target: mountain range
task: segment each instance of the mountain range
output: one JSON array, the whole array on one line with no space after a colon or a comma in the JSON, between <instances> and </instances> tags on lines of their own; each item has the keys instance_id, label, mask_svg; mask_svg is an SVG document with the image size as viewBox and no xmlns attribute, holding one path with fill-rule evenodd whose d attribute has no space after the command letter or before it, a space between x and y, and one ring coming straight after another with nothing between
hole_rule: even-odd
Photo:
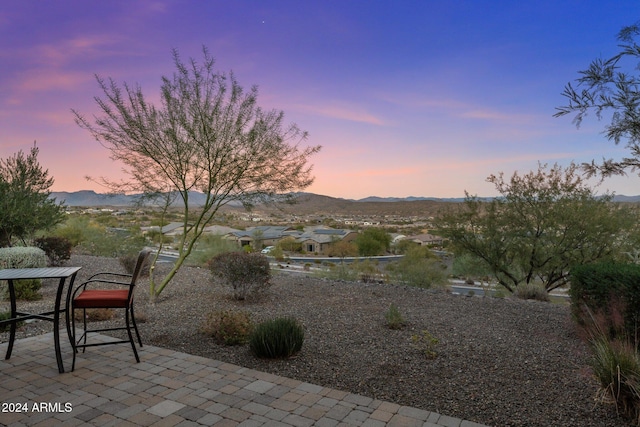
<instances>
[{"instance_id":1,"label":"mountain range","mask_svg":"<svg viewBox=\"0 0 640 427\"><path fill-rule=\"evenodd\" d=\"M372 212L390 214L413 209L421 211L430 210L436 205L462 202L465 198L406 197L402 198L394 197L379 197L373 196L357 200L338 198L310 193L297 193L297 203L291 207L286 206L280 210L295 213L318 213L322 212L345 213L356 211L363 213ZM83 190L74 192L52 192L50 196L70 207L130 207L135 205L137 196L133 195L114 195L97 193L91 190ZM632 196L616 195L613 200L619 202L636 203L640 202L640 196ZM189 195L194 207L204 204L205 195L201 193L194 192Z\"/></svg>"}]
</instances>

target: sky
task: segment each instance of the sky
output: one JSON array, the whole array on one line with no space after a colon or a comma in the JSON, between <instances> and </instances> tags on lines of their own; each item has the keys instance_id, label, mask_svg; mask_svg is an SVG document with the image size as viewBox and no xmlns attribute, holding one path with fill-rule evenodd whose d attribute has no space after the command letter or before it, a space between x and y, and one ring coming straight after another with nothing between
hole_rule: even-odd
<instances>
[{"instance_id":1,"label":"sky","mask_svg":"<svg viewBox=\"0 0 640 427\"><path fill-rule=\"evenodd\" d=\"M0 4L0 160L28 150L37 142L40 163L55 180L52 191L107 190L85 177L118 179L122 168L111 160L108 151L75 123L71 108L89 117L99 112L93 97L101 95L95 75L140 86L149 99L158 99L161 77L173 75L172 48L184 59L202 60L202 46L206 46L221 72L233 71L242 87L258 86L260 107L284 111L286 123L295 123L310 134L304 145L322 145L322 150L310 159L316 181L306 191L339 198L390 197L464 197L465 193L482 196L496 196L495 187L485 179L492 174L536 171L539 163L552 165L622 157L627 150L608 141L602 133L606 122L590 117L577 130L570 117L554 118L555 108L566 104L561 92L594 58L608 58L617 52L617 31L640 20L640 1L548 0L525 1L499 0L395 0L160 0L61 1L3 0ZM640 178L632 175L591 183L600 194L640 195Z\"/></svg>"}]
</instances>

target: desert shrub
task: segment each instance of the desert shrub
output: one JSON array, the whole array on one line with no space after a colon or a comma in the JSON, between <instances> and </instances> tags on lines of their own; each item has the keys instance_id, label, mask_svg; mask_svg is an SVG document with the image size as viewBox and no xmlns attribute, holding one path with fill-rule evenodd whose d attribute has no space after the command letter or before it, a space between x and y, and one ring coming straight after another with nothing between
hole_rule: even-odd
<instances>
[{"instance_id":1,"label":"desert shrub","mask_svg":"<svg viewBox=\"0 0 640 427\"><path fill-rule=\"evenodd\" d=\"M292 356L301 350L304 340L304 329L294 318L288 317L283 318L278 318L260 323L255 328L251 334L249 340L250 349L254 355L260 358L287 358Z\"/></svg>"},{"instance_id":2,"label":"desert shrub","mask_svg":"<svg viewBox=\"0 0 640 427\"><path fill-rule=\"evenodd\" d=\"M518 285L514 293L515 296L521 299L527 300L529 299L546 302L550 301L548 293L543 284L539 283L524 283L519 285Z\"/></svg>"},{"instance_id":3,"label":"desert shrub","mask_svg":"<svg viewBox=\"0 0 640 427\"><path fill-rule=\"evenodd\" d=\"M71 241L64 237L52 236L47 237L36 238L34 241L35 246L43 250L47 256L50 266L60 266L70 259L71 255L72 245Z\"/></svg>"},{"instance_id":4,"label":"desert shrub","mask_svg":"<svg viewBox=\"0 0 640 427\"><path fill-rule=\"evenodd\" d=\"M205 234L198 240L196 249L189 255L188 260L190 264L201 266L206 266L207 262L217 255L222 253L231 252L237 249L237 244L234 242L226 239L222 236L209 234Z\"/></svg>"},{"instance_id":5,"label":"desert shrub","mask_svg":"<svg viewBox=\"0 0 640 427\"><path fill-rule=\"evenodd\" d=\"M10 247L8 248L0 248L0 268L35 268L46 267L48 260L46 254L42 249L35 247ZM42 299L39 291L41 287L41 281L34 279L32 280L18 280L14 281L14 290L16 295L16 299L32 301ZM2 281L3 296L4 300L9 298L9 291L7 281Z\"/></svg>"},{"instance_id":6,"label":"desert shrub","mask_svg":"<svg viewBox=\"0 0 640 427\"><path fill-rule=\"evenodd\" d=\"M46 267L48 260L46 254L42 249L35 247L9 247L7 248L0 248L0 268L35 268Z\"/></svg>"},{"instance_id":7,"label":"desert shrub","mask_svg":"<svg viewBox=\"0 0 640 427\"><path fill-rule=\"evenodd\" d=\"M41 279L27 279L23 280L14 280L14 288L16 299L19 300L31 301L40 300L42 296L39 291L40 291L42 284ZM5 293L4 297L7 301L10 297L9 293L8 284L5 289Z\"/></svg>"},{"instance_id":8,"label":"desert shrub","mask_svg":"<svg viewBox=\"0 0 640 427\"><path fill-rule=\"evenodd\" d=\"M618 315L622 316L624 327L622 333L618 333L618 337L635 340L636 345L640 344L637 339L640 335L640 265L615 263L601 263L574 267L571 271L571 286L569 291L572 314L579 324L589 323L589 319L584 316L589 313L611 317ZM615 318L610 320L612 324L616 322Z\"/></svg>"},{"instance_id":9,"label":"desert shrub","mask_svg":"<svg viewBox=\"0 0 640 427\"><path fill-rule=\"evenodd\" d=\"M11 318L11 313L9 312L0 312L0 321L9 320L7 319ZM3 324L5 325L0 325L0 332L5 332L9 330L10 328L10 324ZM20 326L25 322L19 321L16 326Z\"/></svg>"},{"instance_id":10,"label":"desert shrub","mask_svg":"<svg viewBox=\"0 0 640 427\"><path fill-rule=\"evenodd\" d=\"M217 343L227 345L240 345L246 342L253 328L253 324L249 313L236 311L222 310L208 314L204 324L202 328L202 332L214 338Z\"/></svg>"},{"instance_id":11,"label":"desert shrub","mask_svg":"<svg viewBox=\"0 0 640 427\"><path fill-rule=\"evenodd\" d=\"M358 273L360 281L364 283L373 283L377 281L380 274L379 270L375 263L371 262L368 258L367 260L354 262L351 267Z\"/></svg>"},{"instance_id":12,"label":"desert shrub","mask_svg":"<svg viewBox=\"0 0 640 427\"><path fill-rule=\"evenodd\" d=\"M443 286L447 281L447 277L446 270L440 261L428 255L431 251L425 251L427 248L420 247L410 249L402 260L390 264L388 269L393 279L400 283L423 288L430 288L436 286Z\"/></svg>"},{"instance_id":13,"label":"desert shrub","mask_svg":"<svg viewBox=\"0 0 640 427\"><path fill-rule=\"evenodd\" d=\"M600 384L599 396L603 402L613 402L621 413L634 421L636 425L640 425L640 360L634 345L626 341L615 339L610 339L603 335L601 335L592 341L593 356L590 363L596 378Z\"/></svg>"},{"instance_id":14,"label":"desert shrub","mask_svg":"<svg viewBox=\"0 0 640 427\"><path fill-rule=\"evenodd\" d=\"M131 253L122 255L118 259L120 264L123 268L127 274L133 274L136 266L139 253ZM152 261L152 257L148 256L143 263L139 274L141 278L142 277L149 277L149 269Z\"/></svg>"},{"instance_id":15,"label":"desert shrub","mask_svg":"<svg viewBox=\"0 0 640 427\"><path fill-rule=\"evenodd\" d=\"M390 329L401 329L407 324L403 317L399 309L396 305L392 303L389 308L385 313L385 317L387 325Z\"/></svg>"},{"instance_id":16,"label":"desert shrub","mask_svg":"<svg viewBox=\"0 0 640 427\"><path fill-rule=\"evenodd\" d=\"M437 356L436 347L439 342L439 340L426 330L422 330L421 334L416 334L412 335L411 340L414 347L423 354L426 358L431 359L435 358Z\"/></svg>"},{"instance_id":17,"label":"desert shrub","mask_svg":"<svg viewBox=\"0 0 640 427\"><path fill-rule=\"evenodd\" d=\"M233 297L238 300L244 300L251 296L256 297L266 290L270 285L271 273L268 259L264 255L257 253L231 252L217 255L209 261L209 267L215 277L219 278L232 287L233 293Z\"/></svg>"},{"instance_id":18,"label":"desert shrub","mask_svg":"<svg viewBox=\"0 0 640 427\"><path fill-rule=\"evenodd\" d=\"M321 269L315 270L313 274L314 276L331 280L346 281L350 281L354 282L358 281L360 274L356 269L352 268L349 264L345 263L339 263L339 264L330 266L328 269Z\"/></svg>"}]
</instances>

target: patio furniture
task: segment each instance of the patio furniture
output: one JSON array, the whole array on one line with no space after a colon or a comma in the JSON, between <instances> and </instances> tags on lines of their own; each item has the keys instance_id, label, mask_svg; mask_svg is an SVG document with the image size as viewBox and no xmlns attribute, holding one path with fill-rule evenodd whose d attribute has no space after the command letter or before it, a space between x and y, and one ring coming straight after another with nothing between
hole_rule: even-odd
<instances>
[{"instance_id":1,"label":"patio furniture","mask_svg":"<svg viewBox=\"0 0 640 427\"><path fill-rule=\"evenodd\" d=\"M72 341L72 337L69 324L69 299L75 278L77 273L82 267L51 267L47 268L34 268L6 269L0 270L0 280L7 280L8 284L11 310L9 319L0 321L0 325L11 324L9 341L5 359L11 358L17 323L29 319L37 319L53 322L54 344L57 364L60 374L65 372L61 354L59 331L60 321L60 315L63 311L66 316L66 327L69 340ZM58 286L54 306L54 310L41 313L29 313L17 311L17 307L15 291L15 280L29 280L31 279L58 279ZM69 282L64 308L61 307L62 297L65 284L68 278Z\"/></svg>"},{"instance_id":2,"label":"patio furniture","mask_svg":"<svg viewBox=\"0 0 640 427\"><path fill-rule=\"evenodd\" d=\"M135 331L140 347L142 347L142 341L135 320L133 303L134 289L144 264L151 251L143 250L138 255L133 274L127 274L104 272L93 275L85 282L79 285L73 293L71 305L71 312L73 356L72 371L75 367L76 354L81 347L84 352L87 347L116 344L130 343L137 363L140 361L132 333L131 325ZM123 309L125 316L125 326L96 329L88 329L86 309ZM126 330L128 339L107 342L87 343L87 334L95 332L117 331L118 330ZM76 339L75 313L76 309L82 309L84 331L80 338ZM94 285L98 286L94 290Z\"/></svg>"}]
</instances>

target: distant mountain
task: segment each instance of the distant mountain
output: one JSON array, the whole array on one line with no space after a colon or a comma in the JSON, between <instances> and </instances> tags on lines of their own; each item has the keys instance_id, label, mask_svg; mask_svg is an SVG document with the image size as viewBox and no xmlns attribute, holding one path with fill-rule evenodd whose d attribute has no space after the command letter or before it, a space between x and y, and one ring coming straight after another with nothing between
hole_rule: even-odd
<instances>
[{"instance_id":1,"label":"distant mountain","mask_svg":"<svg viewBox=\"0 0 640 427\"><path fill-rule=\"evenodd\" d=\"M437 205L462 202L465 198L407 197L403 198L387 197L386 198L373 196L357 200L346 199L301 192L296 194L297 202L293 207L280 207L279 210L303 213L341 213L345 214L352 213L381 213L394 214L415 209L431 211ZM117 207L134 206L140 195L113 195L97 193L91 190L84 190L75 192L53 192L50 197L60 201L64 201L65 205L72 207L102 207L106 206ZM616 195L613 201L629 203L640 203L640 196L634 196ZM204 205L205 194L194 192L189 195L194 207Z\"/></svg>"}]
</instances>

